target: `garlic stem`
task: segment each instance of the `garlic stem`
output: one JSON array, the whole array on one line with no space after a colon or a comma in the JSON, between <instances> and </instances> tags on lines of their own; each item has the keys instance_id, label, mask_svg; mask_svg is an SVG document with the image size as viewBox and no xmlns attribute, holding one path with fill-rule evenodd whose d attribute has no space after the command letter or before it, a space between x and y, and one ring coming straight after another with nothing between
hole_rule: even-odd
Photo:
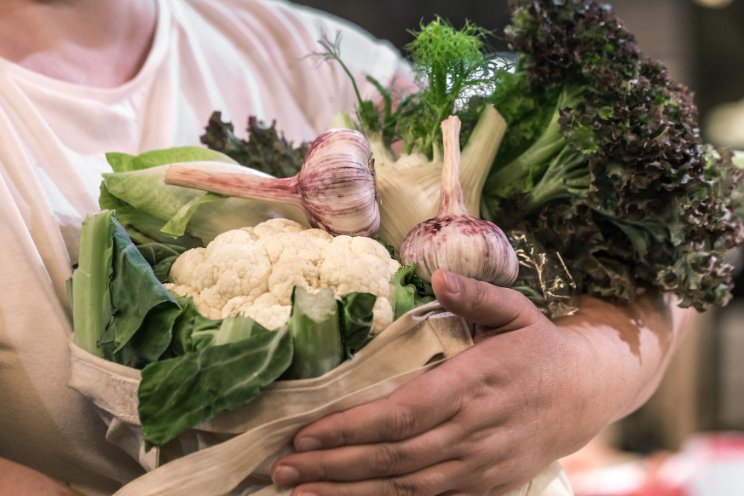
<instances>
[{"instance_id":1,"label":"garlic stem","mask_svg":"<svg viewBox=\"0 0 744 496\"><path fill-rule=\"evenodd\" d=\"M470 215L464 206L463 192L460 182L460 157L459 136L461 125L460 119L454 116L450 116L441 123L442 134L444 146L443 166L442 173L440 206L438 212L438 217L443 217L449 215Z\"/></svg>"},{"instance_id":2,"label":"garlic stem","mask_svg":"<svg viewBox=\"0 0 744 496\"><path fill-rule=\"evenodd\" d=\"M231 172L214 170L215 162L196 162L172 163L166 172L165 183L198 189L207 189L212 192L227 196L260 199L282 203L293 203L301 206L302 202L298 186L298 176L283 178L260 177L248 170Z\"/></svg>"}]
</instances>

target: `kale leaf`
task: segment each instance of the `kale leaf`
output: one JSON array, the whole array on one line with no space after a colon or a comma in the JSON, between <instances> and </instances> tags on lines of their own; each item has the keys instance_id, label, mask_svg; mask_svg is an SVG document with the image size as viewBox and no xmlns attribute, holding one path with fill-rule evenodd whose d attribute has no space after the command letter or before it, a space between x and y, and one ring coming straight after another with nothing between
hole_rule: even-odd
<instances>
[{"instance_id":1,"label":"kale leaf","mask_svg":"<svg viewBox=\"0 0 744 496\"><path fill-rule=\"evenodd\" d=\"M309 147L308 143L302 143L296 146L276 130L276 121L272 121L271 125L267 126L254 116L249 116L247 128L248 139L242 139L234 134L234 127L232 123L222 121L221 112L217 111L211 115L205 132L201 137L201 142L211 149L223 153L242 165L260 171L267 173L275 177L289 177L295 175L299 171Z\"/></svg>"},{"instance_id":2,"label":"kale leaf","mask_svg":"<svg viewBox=\"0 0 744 496\"><path fill-rule=\"evenodd\" d=\"M701 139L696 108L690 90L672 80L664 66L643 56L633 36L627 32L610 7L586 0L512 0L512 24L505 30L507 40L520 57L514 74L502 76L501 87L490 99L503 112L511 127L484 189L484 212L504 227L528 232L549 249L560 252L582 291L626 302L652 287L675 293L683 307L692 306L702 311L713 304L725 304L731 296L732 268L725 260L726 252L744 242L744 228L736 213L741 172L734 167L730 154L716 151Z\"/></svg>"}]
</instances>

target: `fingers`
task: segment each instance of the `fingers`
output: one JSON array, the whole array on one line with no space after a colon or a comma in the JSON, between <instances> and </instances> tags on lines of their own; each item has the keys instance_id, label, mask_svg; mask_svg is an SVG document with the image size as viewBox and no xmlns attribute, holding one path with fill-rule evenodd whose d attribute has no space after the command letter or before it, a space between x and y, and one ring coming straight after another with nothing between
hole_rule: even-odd
<instances>
[{"instance_id":1,"label":"fingers","mask_svg":"<svg viewBox=\"0 0 744 496\"><path fill-rule=\"evenodd\" d=\"M438 427L456 416L460 409L462 394L456 374L447 373L435 368L397 389L390 397L362 405L327 417L302 429L295 437L295 449L299 452L280 458L272 469L272 476L278 484L291 485L299 481L314 480L350 480L367 479L411 472L452 457L456 434L453 427L443 429Z\"/></svg>"},{"instance_id":2,"label":"fingers","mask_svg":"<svg viewBox=\"0 0 744 496\"><path fill-rule=\"evenodd\" d=\"M453 417L459 409L459 389L456 378L437 369L433 369L399 388L388 398L365 404L324 418L302 429L295 437L295 451L302 452L351 445L396 441L410 438L435 427ZM441 398L451 398L446 402L441 402Z\"/></svg>"},{"instance_id":3,"label":"fingers","mask_svg":"<svg viewBox=\"0 0 744 496\"><path fill-rule=\"evenodd\" d=\"M401 442L379 443L342 447L329 450L321 450L306 454L291 454L283 458L272 470L272 479L277 485L288 486L310 481L353 481L380 478L411 473L460 455L455 428L437 428L418 436Z\"/></svg>"},{"instance_id":4,"label":"fingers","mask_svg":"<svg viewBox=\"0 0 744 496\"><path fill-rule=\"evenodd\" d=\"M319 496L378 496L382 495L395 496L433 496L448 492L464 482L464 478L472 477L466 470L464 462L457 460L450 460L410 474L393 477L367 480L349 483L314 483L298 486L291 492L292 496L310 495Z\"/></svg>"},{"instance_id":5,"label":"fingers","mask_svg":"<svg viewBox=\"0 0 744 496\"><path fill-rule=\"evenodd\" d=\"M511 289L495 286L489 283L479 281L440 269L435 272L432 277L432 287L438 300L445 309L464 318L469 322L493 329L497 329L502 332L514 330L532 325L544 317L533 303L520 293Z\"/></svg>"}]
</instances>

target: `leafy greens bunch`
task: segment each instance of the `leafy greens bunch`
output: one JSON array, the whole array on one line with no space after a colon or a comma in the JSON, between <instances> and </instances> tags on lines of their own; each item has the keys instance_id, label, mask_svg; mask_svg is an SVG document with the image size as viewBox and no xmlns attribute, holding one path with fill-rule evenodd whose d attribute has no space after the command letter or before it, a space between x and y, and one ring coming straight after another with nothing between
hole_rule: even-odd
<instances>
[{"instance_id":1,"label":"leafy greens bunch","mask_svg":"<svg viewBox=\"0 0 744 496\"><path fill-rule=\"evenodd\" d=\"M321 376L355 354L371 339L376 294L351 291L337 298L329 287L312 293L297 285L291 293L291 314L285 325L269 330L247 316L211 320L198 312L192 297L178 296L162 284L169 281L170 268L177 256L189 248L203 245L202 240L189 234L175 236L161 232L174 212L184 208L203 194L182 188L164 190L158 181L160 162L216 153L178 147L134 157L116 154L109 155L113 168L121 170L105 177L101 192L102 211L88 217L82 227L79 263L70 282L75 343L90 353L113 362L143 370L138 392L140 420L146 440L159 445L168 442L182 431L221 412L256 399L264 387L279 379L297 379ZM431 299L431 288L421 284L411 266L401 266L392 278L394 319ZM226 224L209 223L210 216L221 212L229 199L216 196L215 200L204 203L214 209L210 210L190 219L187 226L193 233L210 232Z\"/></svg>"},{"instance_id":2,"label":"leafy greens bunch","mask_svg":"<svg viewBox=\"0 0 744 496\"><path fill-rule=\"evenodd\" d=\"M541 242L561 253L583 291L627 302L650 286L677 294L683 307L693 306L701 311L712 304L724 304L730 297L732 267L725 262L726 251L742 243L744 232L741 221L735 213L738 203L737 187L741 174L732 164L730 153L720 153L702 141L691 94L685 87L671 80L664 66L643 57L632 35L628 33L608 6L585 0L516 0L512 2L512 24L505 30L508 42L520 55L515 73L498 73L495 92L487 99L502 112L510 126L484 189L485 212L508 226L534 234ZM506 215L517 210L521 215Z\"/></svg>"},{"instance_id":3,"label":"leafy greens bunch","mask_svg":"<svg viewBox=\"0 0 744 496\"><path fill-rule=\"evenodd\" d=\"M517 59L511 68L498 67L487 53L487 31L468 22L460 31L438 18L420 29L407 49L419 89L394 101L395 90L368 78L379 91L379 101L363 98L359 93L355 125L369 137L374 150L379 187L384 199L392 185L410 180L423 194L410 197L417 207L439 196L430 187L439 173L439 121L453 112L463 121L463 183L470 210L510 231L520 253L531 253L516 286L541 306L551 306L544 287L549 273L563 273L550 283L626 303L652 287L677 294L681 306L700 310L729 301L733 269L726 261L726 252L744 241L744 230L736 211L740 203L737 188L743 173L733 166L729 152L720 152L703 142L698 126L697 111L687 88L671 80L665 67L643 56L632 34L626 31L609 6L586 0L512 0L511 22L504 33ZM395 247L407 225L390 230L400 219L385 217L384 203L381 236ZM324 58L337 61L351 77L341 58L338 38L332 43L323 39ZM505 134L491 115L494 107L508 125ZM395 157L390 145L401 140L405 153ZM543 257L557 267L536 270L540 264L536 257ZM500 143L497 153L482 145L490 138Z\"/></svg>"}]
</instances>

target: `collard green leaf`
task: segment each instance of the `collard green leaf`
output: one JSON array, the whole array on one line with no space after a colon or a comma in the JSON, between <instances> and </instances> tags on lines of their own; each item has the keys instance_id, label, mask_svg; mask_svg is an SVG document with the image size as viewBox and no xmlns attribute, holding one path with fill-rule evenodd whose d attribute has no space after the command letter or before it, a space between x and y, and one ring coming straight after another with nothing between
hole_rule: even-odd
<instances>
[{"instance_id":1,"label":"collard green leaf","mask_svg":"<svg viewBox=\"0 0 744 496\"><path fill-rule=\"evenodd\" d=\"M154 274L161 283L169 282L169 274L171 266L175 261L187 248L179 244L167 243L161 243L150 241L146 241L137 245L137 248L153 269Z\"/></svg>"},{"instance_id":2,"label":"collard green leaf","mask_svg":"<svg viewBox=\"0 0 744 496\"><path fill-rule=\"evenodd\" d=\"M202 315L197 309L192 298L178 296L177 300L183 311L174 322L172 333L173 338L167 356L169 358L174 356L178 356L201 349L211 343L211 338L207 341L201 344L197 344L199 340L195 340L193 336L202 332L206 333L216 330L221 326L222 322L218 320L212 320Z\"/></svg>"},{"instance_id":3,"label":"collard green leaf","mask_svg":"<svg viewBox=\"0 0 744 496\"><path fill-rule=\"evenodd\" d=\"M292 296L292 311L287 326L292 336L294 343L294 357L285 377L289 379L299 379L317 377L331 370L341 363L343 359L343 349L340 318L336 299L332 290L324 288L314 293L310 292L301 286L295 286Z\"/></svg>"},{"instance_id":4,"label":"collard green leaf","mask_svg":"<svg viewBox=\"0 0 744 496\"><path fill-rule=\"evenodd\" d=\"M139 402L139 416L142 423L144 439L159 446L176 437L179 433L224 411L254 400L263 388L275 381L290 365L293 353L293 342L288 328L283 328L275 332L260 332L246 339L219 346L212 346L174 358L151 363L144 368L138 392Z\"/></svg>"},{"instance_id":5,"label":"collard green leaf","mask_svg":"<svg viewBox=\"0 0 744 496\"><path fill-rule=\"evenodd\" d=\"M394 319L397 319L404 314L416 307L434 300L435 297L430 283L417 276L415 272L415 264L411 263L400 267L393 276L391 283L394 290Z\"/></svg>"},{"instance_id":6,"label":"collard green leaf","mask_svg":"<svg viewBox=\"0 0 744 496\"><path fill-rule=\"evenodd\" d=\"M195 327L191 336L194 349L198 350L208 346L218 346L235 342L246 339L259 333L266 333L271 331L249 317L237 316L227 318L219 322L219 326L207 326L203 325Z\"/></svg>"},{"instance_id":7,"label":"collard green leaf","mask_svg":"<svg viewBox=\"0 0 744 496\"><path fill-rule=\"evenodd\" d=\"M369 293L357 292L344 295L339 302L339 313L341 317L341 332L344 354L347 359L351 358L369 342L372 338L370 331L372 327L373 315L373 310L377 297L376 295Z\"/></svg>"},{"instance_id":8,"label":"collard green leaf","mask_svg":"<svg viewBox=\"0 0 744 496\"><path fill-rule=\"evenodd\" d=\"M171 327L182 310L175 299L161 284L155 276L151 268L132 241L123 227L113 218L114 227L113 231L114 255L111 263L112 273L110 284L112 311L112 318L104 334L100 339L106 358L132 366L137 366L157 359L169 346L171 339ZM138 338L132 340L136 333Z\"/></svg>"}]
</instances>

